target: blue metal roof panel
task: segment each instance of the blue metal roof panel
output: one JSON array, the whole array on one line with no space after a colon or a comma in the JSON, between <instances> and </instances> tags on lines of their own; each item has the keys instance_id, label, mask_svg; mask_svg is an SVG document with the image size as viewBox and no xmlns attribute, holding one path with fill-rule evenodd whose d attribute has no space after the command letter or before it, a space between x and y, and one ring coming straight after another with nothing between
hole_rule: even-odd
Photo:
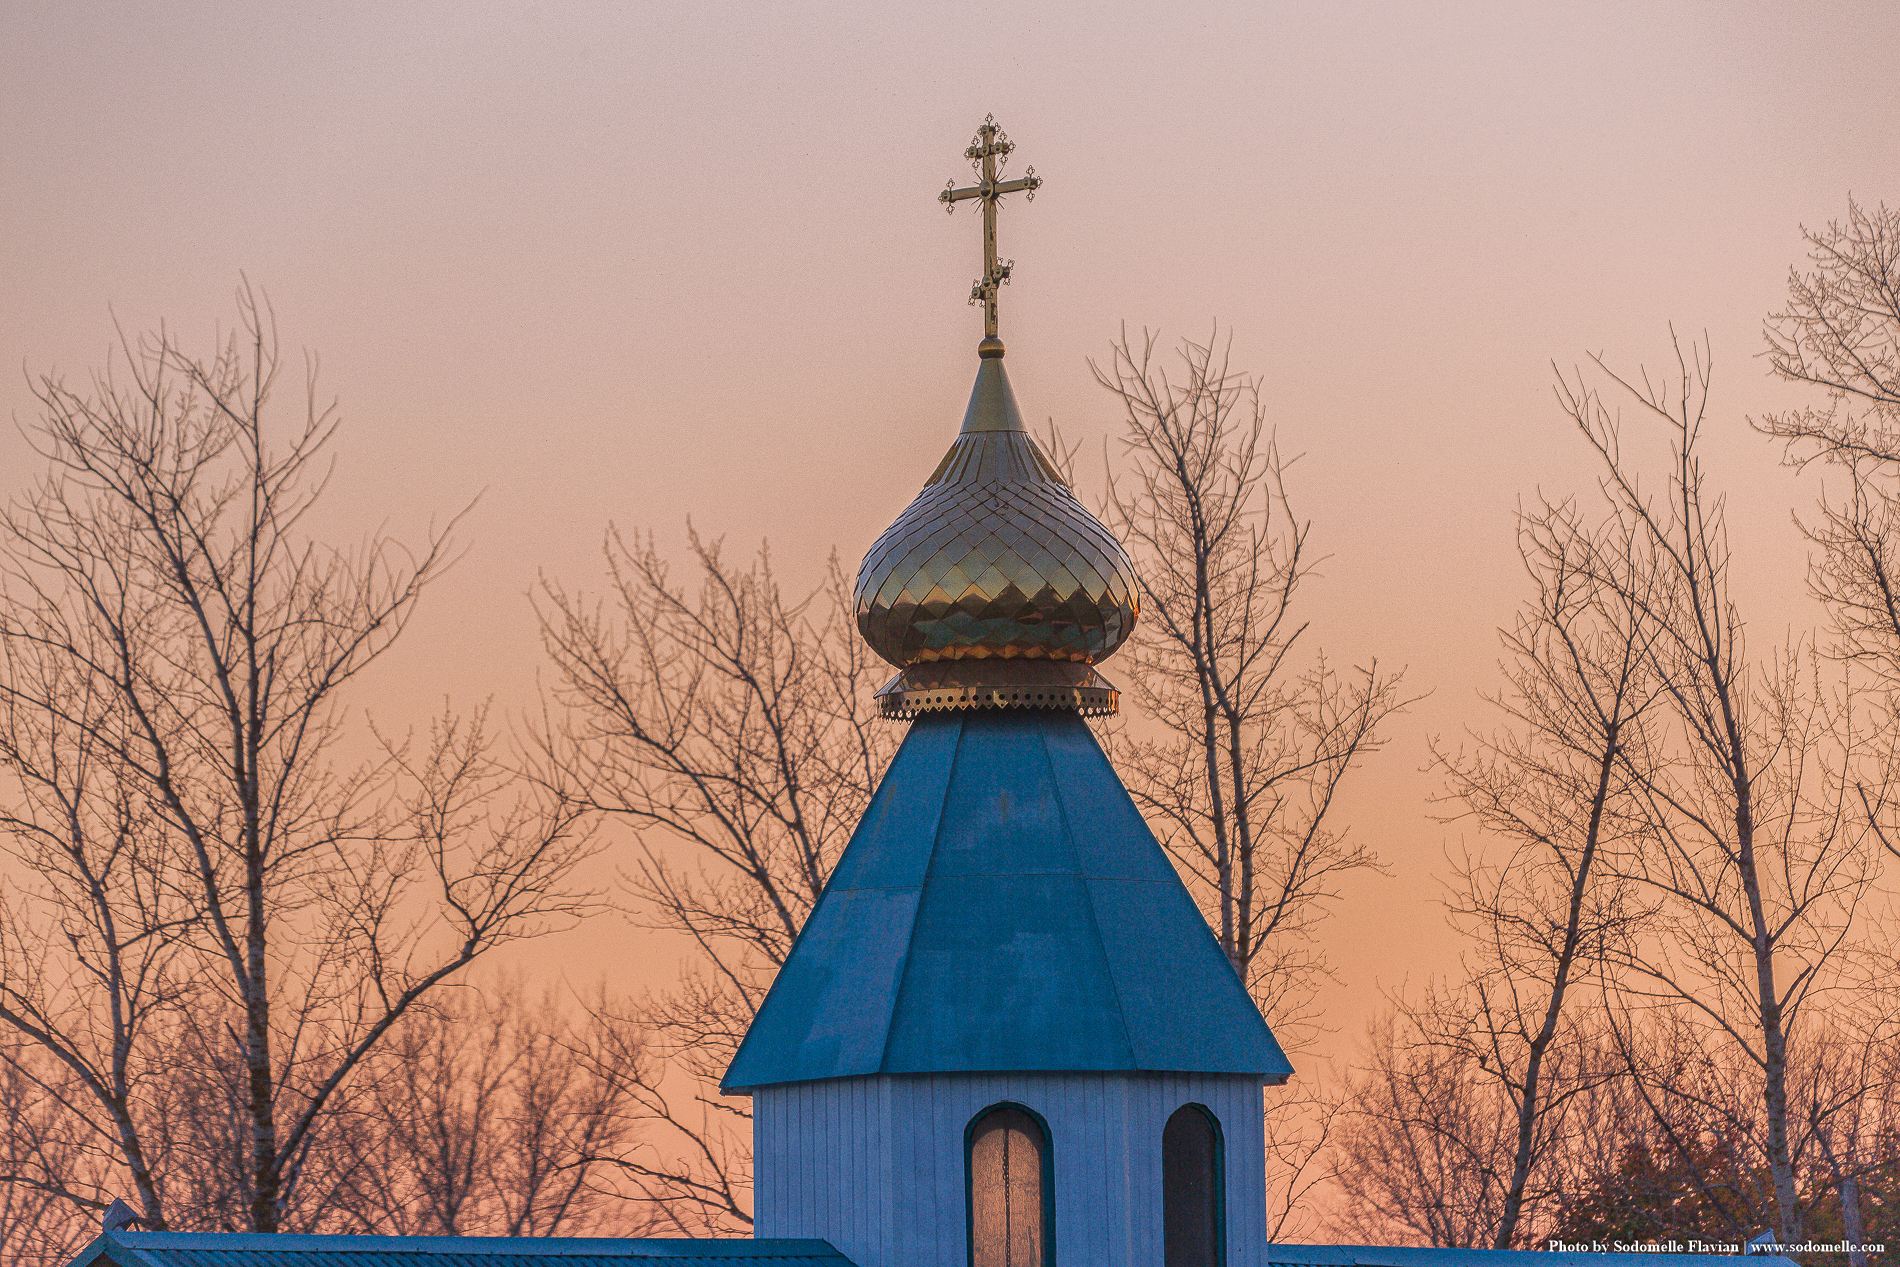
<instances>
[{"instance_id":1,"label":"blue metal roof panel","mask_svg":"<svg viewBox=\"0 0 1900 1267\"><path fill-rule=\"evenodd\" d=\"M1071 716L1072 725L1042 728L1046 756L1052 768L1071 772L1073 777L1056 780L1069 830L1078 841L1085 842L1089 856L1088 874L1095 878L1166 882L1179 888L1180 880L1165 851L1161 848L1085 722ZM1210 933L1208 941L1218 951Z\"/></svg>"},{"instance_id":2,"label":"blue metal roof panel","mask_svg":"<svg viewBox=\"0 0 1900 1267\"><path fill-rule=\"evenodd\" d=\"M871 1073L1134 1070L1252 1074L1277 1081L1290 1072L1286 1059L1086 724L1073 712L1000 710L928 715L916 720L724 1080L726 1090Z\"/></svg>"},{"instance_id":3,"label":"blue metal roof panel","mask_svg":"<svg viewBox=\"0 0 1900 1267\"><path fill-rule=\"evenodd\" d=\"M1092 904L1138 1065L1150 1069L1192 1068L1197 1061L1247 1068L1278 1084L1292 1074L1292 1067L1243 988L1233 967L1207 929L1201 913L1178 879L1164 882L1093 878L1088 882Z\"/></svg>"},{"instance_id":4,"label":"blue metal roof panel","mask_svg":"<svg viewBox=\"0 0 1900 1267\"><path fill-rule=\"evenodd\" d=\"M791 982L798 988L773 992L759 1010L726 1079L749 1078L740 1085L875 1073L882 1066L922 887L828 891L811 914L793 953L801 971ZM768 1051L774 1056L773 1077L755 1077L749 1070Z\"/></svg>"},{"instance_id":5,"label":"blue metal roof panel","mask_svg":"<svg viewBox=\"0 0 1900 1267\"><path fill-rule=\"evenodd\" d=\"M1735 1256L1716 1254L1673 1254L1643 1251L1594 1253L1447 1248L1269 1244L1264 1261L1277 1267L1550 1267L1554 1261L1585 1267L1733 1267ZM1774 1255L1749 1256L1745 1261L1767 1267L1796 1267L1791 1259Z\"/></svg>"},{"instance_id":6,"label":"blue metal roof panel","mask_svg":"<svg viewBox=\"0 0 1900 1267\"><path fill-rule=\"evenodd\" d=\"M925 879L949 780L954 767L960 733L956 727L931 726L920 729L914 726L896 754L829 882L826 893L869 888L920 887Z\"/></svg>"},{"instance_id":7,"label":"blue metal roof panel","mask_svg":"<svg viewBox=\"0 0 1900 1267\"><path fill-rule=\"evenodd\" d=\"M72 1267L85 1267L103 1260L124 1267L602 1267L603 1263L663 1263L670 1267L714 1267L742 1262L758 1267L854 1267L850 1260L822 1239L626 1239L604 1238L337 1236L326 1235L111 1232L98 1237L72 1261Z\"/></svg>"},{"instance_id":8,"label":"blue metal roof panel","mask_svg":"<svg viewBox=\"0 0 1900 1267\"><path fill-rule=\"evenodd\" d=\"M1090 907L1085 880L1075 874L1026 874L935 877L924 891L898 1006L891 1027L882 1071L911 1073L980 1070L1127 1070L1136 1066Z\"/></svg>"},{"instance_id":9,"label":"blue metal roof panel","mask_svg":"<svg viewBox=\"0 0 1900 1267\"><path fill-rule=\"evenodd\" d=\"M1023 724L1029 716L1001 710L964 714L954 770L947 791L930 861L928 877L1078 875L1083 869L1056 791L1056 774L1042 739L1041 727Z\"/></svg>"}]
</instances>

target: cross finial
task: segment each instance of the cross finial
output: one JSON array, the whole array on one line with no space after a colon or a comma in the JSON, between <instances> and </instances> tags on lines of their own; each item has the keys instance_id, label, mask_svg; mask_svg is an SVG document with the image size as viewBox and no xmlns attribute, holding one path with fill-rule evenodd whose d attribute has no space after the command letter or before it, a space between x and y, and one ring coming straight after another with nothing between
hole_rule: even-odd
<instances>
[{"instance_id":1,"label":"cross finial","mask_svg":"<svg viewBox=\"0 0 1900 1267\"><path fill-rule=\"evenodd\" d=\"M986 345L998 338L997 297L999 287L1009 281L1013 260L998 262L996 236L997 204L1002 195L1021 191L1031 200L1043 181L1035 175L1033 166L1027 168L1022 179L999 181L1000 170L1015 147L989 114L964 155L971 162L980 183L959 189L952 179L938 197L952 213L957 202L974 198L983 201L985 275L973 285L970 304L984 304ZM995 353L1000 356L1000 342Z\"/></svg>"}]
</instances>

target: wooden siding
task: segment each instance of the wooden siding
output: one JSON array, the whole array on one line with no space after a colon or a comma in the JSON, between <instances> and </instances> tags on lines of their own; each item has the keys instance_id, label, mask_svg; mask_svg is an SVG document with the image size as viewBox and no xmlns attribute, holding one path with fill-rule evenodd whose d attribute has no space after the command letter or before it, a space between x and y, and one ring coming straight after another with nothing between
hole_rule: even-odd
<instances>
[{"instance_id":1,"label":"wooden siding","mask_svg":"<svg viewBox=\"0 0 1900 1267\"><path fill-rule=\"evenodd\" d=\"M1058 1267L1159 1267L1163 1254L1161 1137L1168 1117L1184 1103L1203 1103L1218 1117L1225 1142L1227 1267L1258 1267L1266 1250L1261 1082L1247 1075L1097 1074L878 1075L758 1088L754 1093L756 1236L825 1238L862 1267L968 1267L963 1133L976 1114L999 1101L1023 1104L1048 1122L1054 1166L1055 1254Z\"/></svg>"}]
</instances>

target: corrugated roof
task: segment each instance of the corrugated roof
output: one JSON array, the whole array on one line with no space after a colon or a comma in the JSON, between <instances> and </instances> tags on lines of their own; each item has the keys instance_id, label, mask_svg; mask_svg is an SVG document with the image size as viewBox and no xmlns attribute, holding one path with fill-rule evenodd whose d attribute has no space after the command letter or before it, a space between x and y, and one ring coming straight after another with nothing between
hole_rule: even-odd
<instances>
[{"instance_id":1,"label":"corrugated roof","mask_svg":"<svg viewBox=\"0 0 1900 1267\"><path fill-rule=\"evenodd\" d=\"M663 1263L668 1267L726 1267L739 1262L752 1267L856 1267L826 1241L813 1239L639 1239L503 1237L437 1237L119 1232L104 1233L76 1256L70 1267L299 1267L603 1267L607 1263Z\"/></svg>"},{"instance_id":2,"label":"corrugated roof","mask_svg":"<svg viewBox=\"0 0 1900 1267\"><path fill-rule=\"evenodd\" d=\"M874 1073L1152 1071L1252 1074L1280 1082L1292 1068L1086 724L1073 711L983 710L921 717L915 721L727 1074L725 1090Z\"/></svg>"},{"instance_id":3,"label":"corrugated roof","mask_svg":"<svg viewBox=\"0 0 1900 1267\"><path fill-rule=\"evenodd\" d=\"M1447 1248L1275 1244L1268 1246L1265 1261L1274 1267L1548 1267L1555 1260L1581 1267L1719 1267L1733 1267L1737 1259L1733 1255L1644 1252L1558 1252ZM1783 1256L1761 1255L1748 1257L1746 1262L1767 1267L1796 1267L1792 1260Z\"/></svg>"}]
</instances>

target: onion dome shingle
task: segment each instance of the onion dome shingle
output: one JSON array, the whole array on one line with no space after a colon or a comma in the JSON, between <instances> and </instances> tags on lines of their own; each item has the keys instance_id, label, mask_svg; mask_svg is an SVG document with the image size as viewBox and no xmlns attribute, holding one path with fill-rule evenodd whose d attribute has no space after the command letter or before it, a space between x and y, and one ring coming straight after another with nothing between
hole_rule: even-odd
<instances>
[{"instance_id":1,"label":"onion dome shingle","mask_svg":"<svg viewBox=\"0 0 1900 1267\"><path fill-rule=\"evenodd\" d=\"M859 570L854 595L859 630L878 654L905 671L907 699L900 709L886 699L886 712L904 716L924 705L966 707L1016 703L1113 711L1113 690L1088 668L1110 655L1129 638L1139 611L1132 564L1115 537L1081 504L1025 429L1004 370L999 340L985 340L979 370L960 433L917 497L871 547Z\"/></svg>"}]
</instances>

